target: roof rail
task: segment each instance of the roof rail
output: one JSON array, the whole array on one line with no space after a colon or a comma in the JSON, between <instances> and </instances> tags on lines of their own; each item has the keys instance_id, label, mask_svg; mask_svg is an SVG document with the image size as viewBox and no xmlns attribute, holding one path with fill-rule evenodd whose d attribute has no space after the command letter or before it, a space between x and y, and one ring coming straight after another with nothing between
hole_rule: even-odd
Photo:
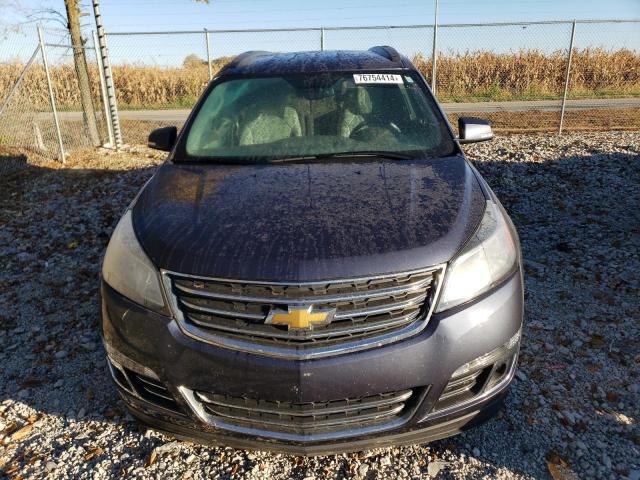
<instances>
[{"instance_id":1,"label":"roof rail","mask_svg":"<svg viewBox=\"0 0 640 480\"><path fill-rule=\"evenodd\" d=\"M271 53L267 51L247 51L236 56L228 65L228 67L243 67L248 65L259 56L267 55Z\"/></svg>"},{"instance_id":2,"label":"roof rail","mask_svg":"<svg viewBox=\"0 0 640 480\"><path fill-rule=\"evenodd\" d=\"M396 49L390 46L376 46L369 48L369 51L374 53L396 63L401 63L401 58L399 54Z\"/></svg>"}]
</instances>

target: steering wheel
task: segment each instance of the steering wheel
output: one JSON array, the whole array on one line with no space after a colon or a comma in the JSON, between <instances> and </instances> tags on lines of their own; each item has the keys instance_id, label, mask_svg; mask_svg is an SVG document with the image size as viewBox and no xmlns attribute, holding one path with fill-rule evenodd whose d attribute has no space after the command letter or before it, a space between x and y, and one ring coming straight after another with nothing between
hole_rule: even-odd
<instances>
[{"instance_id":1,"label":"steering wheel","mask_svg":"<svg viewBox=\"0 0 640 480\"><path fill-rule=\"evenodd\" d=\"M380 122L380 124L376 124L375 122L365 121L355 127L350 134L349 137L357 136L361 133L374 128L381 130L387 130L392 131L396 133L402 133L401 129L393 122L388 122L386 123Z\"/></svg>"}]
</instances>

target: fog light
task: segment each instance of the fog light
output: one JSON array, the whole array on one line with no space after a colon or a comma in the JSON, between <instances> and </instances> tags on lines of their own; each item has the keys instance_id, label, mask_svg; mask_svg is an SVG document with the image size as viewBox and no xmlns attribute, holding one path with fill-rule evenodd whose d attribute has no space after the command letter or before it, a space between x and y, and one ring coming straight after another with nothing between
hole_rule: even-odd
<instances>
[{"instance_id":1,"label":"fog light","mask_svg":"<svg viewBox=\"0 0 640 480\"><path fill-rule=\"evenodd\" d=\"M103 343L109 360L115 364L151 378L157 381L159 378L155 372L149 368L131 359L130 358L114 348L105 341Z\"/></svg>"},{"instance_id":2,"label":"fog light","mask_svg":"<svg viewBox=\"0 0 640 480\"><path fill-rule=\"evenodd\" d=\"M432 414L439 414L455 408L459 408L483 395L488 393L508 378L513 369L517 356L520 334L519 330L511 339L501 346L463 365L456 370L432 410Z\"/></svg>"},{"instance_id":3,"label":"fog light","mask_svg":"<svg viewBox=\"0 0 640 480\"><path fill-rule=\"evenodd\" d=\"M520 338L521 331L519 331L504 344L488 353L481 356L459 367L452 375L452 379L463 375L473 370L495 363L495 361L505 356L518 345Z\"/></svg>"}]
</instances>

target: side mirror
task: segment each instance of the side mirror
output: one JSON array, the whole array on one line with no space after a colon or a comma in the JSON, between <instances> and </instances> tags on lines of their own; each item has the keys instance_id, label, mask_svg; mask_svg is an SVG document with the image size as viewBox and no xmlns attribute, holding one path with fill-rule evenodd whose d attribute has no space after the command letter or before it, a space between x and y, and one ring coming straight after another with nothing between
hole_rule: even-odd
<instances>
[{"instance_id":1,"label":"side mirror","mask_svg":"<svg viewBox=\"0 0 640 480\"><path fill-rule=\"evenodd\" d=\"M170 151L175 143L177 136L177 127L173 126L165 127L156 129L151 132L148 137L148 147L159 150L166 151Z\"/></svg>"},{"instance_id":2,"label":"side mirror","mask_svg":"<svg viewBox=\"0 0 640 480\"><path fill-rule=\"evenodd\" d=\"M459 139L459 143L463 144L479 142L490 140L493 138L493 134L491 126L488 121L473 117L460 117L458 120Z\"/></svg>"}]
</instances>

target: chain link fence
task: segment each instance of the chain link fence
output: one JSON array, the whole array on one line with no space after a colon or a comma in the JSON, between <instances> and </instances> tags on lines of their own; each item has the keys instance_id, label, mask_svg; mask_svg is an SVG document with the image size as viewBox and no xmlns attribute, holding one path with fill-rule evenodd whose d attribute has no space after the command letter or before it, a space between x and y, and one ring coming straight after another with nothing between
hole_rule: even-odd
<instances>
[{"instance_id":1,"label":"chain link fence","mask_svg":"<svg viewBox=\"0 0 640 480\"><path fill-rule=\"evenodd\" d=\"M542 22L448 25L430 25L252 30L208 30L173 32L115 32L107 35L120 122L125 144L142 144L152 128L169 125L182 125L193 105L209 81L231 57L248 50L296 51L311 50L364 49L383 44L391 45L410 58L432 86L454 124L458 117L473 115L489 119L497 132L531 132L564 130L640 129L640 21L580 21L576 22ZM25 81L0 115L0 125L11 125L19 134L5 132L0 144L20 145L52 152L52 117L42 63L39 59L29 67L29 82ZM63 142L67 150L91 146L87 128L87 114L77 94L77 78L73 73L73 51L65 32L47 32L46 53L50 57L53 91L58 103ZM23 43L0 46L0 103L16 80L29 55L29 49ZM91 82L93 112L101 140L106 139L106 127L95 51L89 41L84 47ZM6 51L15 51L19 62L6 61ZM434 56L436 60L435 87L432 78Z\"/></svg>"},{"instance_id":2,"label":"chain link fence","mask_svg":"<svg viewBox=\"0 0 640 480\"><path fill-rule=\"evenodd\" d=\"M64 160L65 155L75 150L103 145L108 141L107 129L102 99L102 92L95 48L88 43L74 48L66 30L48 30L42 32L42 38L23 37L12 46L3 45L0 52L5 57L0 59L0 147L34 151L50 158ZM83 56L87 64L86 73L88 77L89 102L82 102L77 66L74 57L74 53ZM10 57L6 54L14 52L15 56ZM3 163L0 168L8 167Z\"/></svg>"}]
</instances>

